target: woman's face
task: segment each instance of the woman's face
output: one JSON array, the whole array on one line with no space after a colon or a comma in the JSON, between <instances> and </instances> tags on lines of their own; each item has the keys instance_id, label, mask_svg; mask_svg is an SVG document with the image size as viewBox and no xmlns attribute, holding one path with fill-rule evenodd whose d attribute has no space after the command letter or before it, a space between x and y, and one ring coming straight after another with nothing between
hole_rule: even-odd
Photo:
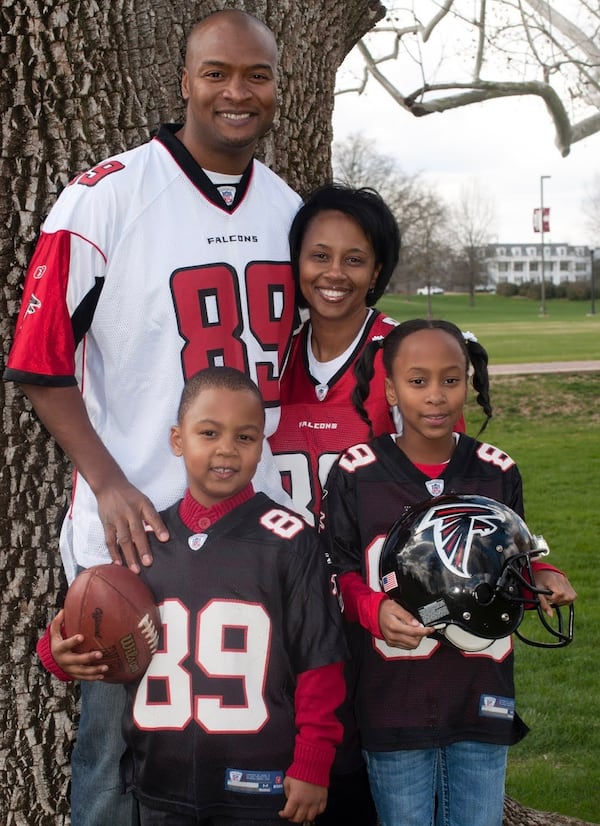
<instances>
[{"instance_id":1,"label":"woman's face","mask_svg":"<svg viewBox=\"0 0 600 826\"><path fill-rule=\"evenodd\" d=\"M341 321L364 315L367 292L375 285L381 266L376 262L373 247L358 223L354 219L339 211L328 210L318 213L309 223L302 242L299 259L300 289L310 309L312 319L316 315L331 321Z\"/></svg>"}]
</instances>

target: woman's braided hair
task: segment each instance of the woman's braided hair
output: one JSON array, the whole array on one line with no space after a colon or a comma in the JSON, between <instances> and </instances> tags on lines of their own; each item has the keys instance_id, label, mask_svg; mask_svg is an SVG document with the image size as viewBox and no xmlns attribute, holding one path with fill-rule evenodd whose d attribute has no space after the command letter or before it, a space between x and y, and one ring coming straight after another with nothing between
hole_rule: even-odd
<instances>
[{"instance_id":1,"label":"woman's braided hair","mask_svg":"<svg viewBox=\"0 0 600 826\"><path fill-rule=\"evenodd\" d=\"M394 328L385 338L369 342L354 367L356 385L352 395L352 403L363 421L368 425L372 437L372 424L365 407L374 373L374 362L377 351L383 348L383 363L388 376L392 376L392 364L402 341L411 334L425 329L437 329L445 331L458 342L465 356L466 366L471 365L473 369L472 384L477 394L476 399L486 415L486 419L480 429L478 435L484 431L492 415L488 368L488 353L472 334L468 333L463 334L459 328L451 322L440 319L413 319L402 322Z\"/></svg>"}]
</instances>

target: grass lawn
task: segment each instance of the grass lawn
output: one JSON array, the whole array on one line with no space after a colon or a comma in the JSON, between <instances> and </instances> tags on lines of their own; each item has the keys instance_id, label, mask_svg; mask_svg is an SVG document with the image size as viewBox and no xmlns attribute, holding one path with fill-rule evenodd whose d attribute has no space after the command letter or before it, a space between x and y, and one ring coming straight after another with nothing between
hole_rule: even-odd
<instances>
[{"instance_id":1,"label":"grass lawn","mask_svg":"<svg viewBox=\"0 0 600 826\"><path fill-rule=\"evenodd\" d=\"M451 320L464 330L471 330L486 348L492 364L600 359L600 303L596 315L589 316L590 303L553 299L546 302L546 316L539 315L539 302L524 298L477 294L474 307L470 307L468 294L445 294L432 296L432 316ZM378 303L377 308L399 321L417 317L427 317L427 298L419 296L386 295Z\"/></svg>"},{"instance_id":2,"label":"grass lawn","mask_svg":"<svg viewBox=\"0 0 600 826\"><path fill-rule=\"evenodd\" d=\"M492 377L494 414L484 438L507 451L517 462L523 476L527 522L533 533L543 533L551 549L550 561L567 572L578 593L574 641L567 649L543 650L516 643L517 710L531 728L530 734L509 752L507 793L525 805L544 811L554 811L600 824L600 703L598 654L600 643L600 568L598 560L600 521L600 373ZM467 412L468 432L475 434L480 419L476 402L470 402Z\"/></svg>"}]
</instances>

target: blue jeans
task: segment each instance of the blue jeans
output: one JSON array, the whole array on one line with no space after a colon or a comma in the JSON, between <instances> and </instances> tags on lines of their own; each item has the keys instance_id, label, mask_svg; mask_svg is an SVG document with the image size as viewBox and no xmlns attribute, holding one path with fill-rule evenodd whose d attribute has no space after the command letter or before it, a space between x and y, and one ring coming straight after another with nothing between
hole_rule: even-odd
<instances>
[{"instance_id":1,"label":"blue jeans","mask_svg":"<svg viewBox=\"0 0 600 826\"><path fill-rule=\"evenodd\" d=\"M373 797L382 826L474 826L502 826L506 765L508 746L466 741L438 748L389 752L364 752Z\"/></svg>"},{"instance_id":2,"label":"blue jeans","mask_svg":"<svg viewBox=\"0 0 600 826\"><path fill-rule=\"evenodd\" d=\"M122 735L121 724L126 697L123 685L81 681L81 713L77 736L71 760L72 779L71 792L71 826L131 826L137 822L137 806L131 794L123 794L119 768L120 760L126 748Z\"/></svg>"}]
</instances>

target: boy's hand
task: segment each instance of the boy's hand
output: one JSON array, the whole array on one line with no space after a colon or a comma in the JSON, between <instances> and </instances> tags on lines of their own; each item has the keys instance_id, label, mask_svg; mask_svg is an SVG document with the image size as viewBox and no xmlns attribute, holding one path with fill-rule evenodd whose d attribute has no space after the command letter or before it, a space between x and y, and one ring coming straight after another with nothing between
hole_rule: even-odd
<instances>
[{"instance_id":1,"label":"boy's hand","mask_svg":"<svg viewBox=\"0 0 600 826\"><path fill-rule=\"evenodd\" d=\"M102 680L104 673L108 670L108 666L98 662L102 657L100 650L81 654L75 653L73 649L83 641L84 637L80 634L64 639L61 632L61 627L64 620L64 611L61 609L50 625L50 645L53 658L61 669L75 679L93 681Z\"/></svg>"},{"instance_id":2,"label":"boy's hand","mask_svg":"<svg viewBox=\"0 0 600 826\"><path fill-rule=\"evenodd\" d=\"M287 798L285 808L278 813L280 817L294 823L302 824L306 821L312 821L325 810L328 795L327 788L319 786L290 777L284 777L284 792Z\"/></svg>"},{"instance_id":3,"label":"boy's hand","mask_svg":"<svg viewBox=\"0 0 600 826\"><path fill-rule=\"evenodd\" d=\"M435 629L423 625L407 611L394 601L390 599L384 599L381 603L379 609L379 623L381 632L386 643L391 646L411 650L417 648L423 638L433 633Z\"/></svg>"}]
</instances>

